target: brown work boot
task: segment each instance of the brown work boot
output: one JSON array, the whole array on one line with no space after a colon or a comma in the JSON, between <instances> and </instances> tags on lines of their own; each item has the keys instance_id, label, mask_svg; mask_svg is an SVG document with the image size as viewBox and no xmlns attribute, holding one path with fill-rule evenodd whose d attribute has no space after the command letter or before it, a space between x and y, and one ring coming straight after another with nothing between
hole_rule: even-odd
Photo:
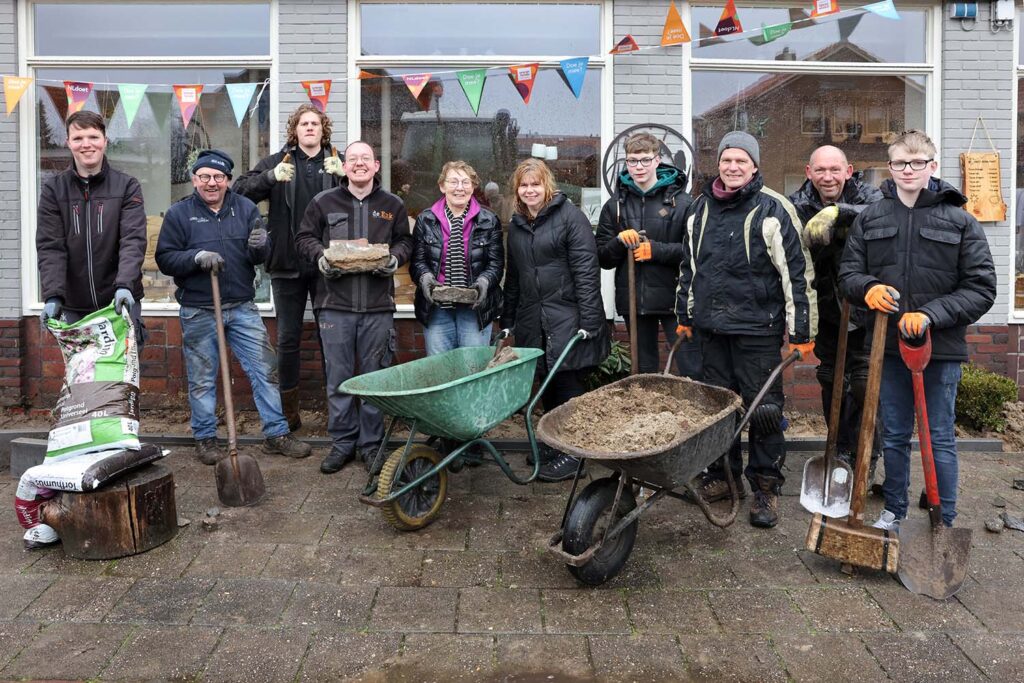
<instances>
[{"instance_id":1,"label":"brown work boot","mask_svg":"<svg viewBox=\"0 0 1024 683\"><path fill-rule=\"evenodd\" d=\"M267 438L264 443L263 448L263 452L271 454L279 454L294 458L304 458L311 455L312 449L310 445L299 440L289 433L280 436Z\"/></svg>"},{"instance_id":2,"label":"brown work boot","mask_svg":"<svg viewBox=\"0 0 1024 683\"><path fill-rule=\"evenodd\" d=\"M227 454L224 451L219 445L216 438L207 438L205 439L197 440L195 444L195 454L197 459L204 465L214 465Z\"/></svg>"},{"instance_id":3,"label":"brown work boot","mask_svg":"<svg viewBox=\"0 0 1024 683\"><path fill-rule=\"evenodd\" d=\"M752 526L763 528L772 528L778 523L778 491L779 485L775 479L758 477L753 487L753 499L751 503L749 512L750 522Z\"/></svg>"},{"instance_id":4,"label":"brown work boot","mask_svg":"<svg viewBox=\"0 0 1024 683\"><path fill-rule=\"evenodd\" d=\"M280 391L280 395L283 413L286 419L291 432L297 431L302 425L299 409L299 390L296 386L296 388Z\"/></svg>"},{"instance_id":5,"label":"brown work boot","mask_svg":"<svg viewBox=\"0 0 1024 683\"><path fill-rule=\"evenodd\" d=\"M710 503L730 499L730 492L728 483L725 479L721 479L709 473L704 473L697 481L694 485L695 489L706 502ZM735 478L735 484L740 498L745 498L746 492L741 478ZM685 502L696 503L689 491L684 491L683 496Z\"/></svg>"}]
</instances>

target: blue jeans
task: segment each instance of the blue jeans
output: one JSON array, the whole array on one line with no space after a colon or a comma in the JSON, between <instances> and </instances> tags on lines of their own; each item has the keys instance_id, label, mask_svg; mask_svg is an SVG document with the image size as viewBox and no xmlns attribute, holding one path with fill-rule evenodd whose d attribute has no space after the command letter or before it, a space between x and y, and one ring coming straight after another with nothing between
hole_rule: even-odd
<instances>
[{"instance_id":1,"label":"blue jeans","mask_svg":"<svg viewBox=\"0 0 1024 683\"><path fill-rule=\"evenodd\" d=\"M911 373L899 356L886 355L882 374L879 410L882 423L882 440L885 469L885 479L883 487L886 508L900 520L907 516L911 458L911 441L915 424L914 398ZM955 403L961 368L959 361L938 361L932 360L924 371L925 398L943 519L947 526L952 525L955 516L958 478L958 462L955 435Z\"/></svg>"},{"instance_id":2,"label":"blue jeans","mask_svg":"<svg viewBox=\"0 0 1024 683\"><path fill-rule=\"evenodd\" d=\"M424 334L426 351L427 355L437 355L458 348L490 345L492 326L488 325L482 330L480 330L476 311L470 307L457 305L453 308L445 308L435 307L431 313Z\"/></svg>"},{"instance_id":3,"label":"blue jeans","mask_svg":"<svg viewBox=\"0 0 1024 683\"><path fill-rule=\"evenodd\" d=\"M276 355L255 304L248 302L223 310L226 341L248 377L252 388L255 403L263 424L263 435L268 438L289 434L287 422L283 415L278 387ZM193 437L198 440L216 437L216 388L219 369L219 358L215 314L210 310L182 305L179 311L188 379Z\"/></svg>"}]
</instances>

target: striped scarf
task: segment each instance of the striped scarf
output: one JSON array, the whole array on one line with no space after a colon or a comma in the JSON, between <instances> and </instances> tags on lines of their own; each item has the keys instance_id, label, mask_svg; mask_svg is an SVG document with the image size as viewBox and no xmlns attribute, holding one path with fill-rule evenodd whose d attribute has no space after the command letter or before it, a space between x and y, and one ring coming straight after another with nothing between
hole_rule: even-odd
<instances>
[{"instance_id":1,"label":"striped scarf","mask_svg":"<svg viewBox=\"0 0 1024 683\"><path fill-rule=\"evenodd\" d=\"M445 259L445 284L448 286L465 288L469 286L466 265L466 254L463 233L464 219L467 213L464 209L460 216L455 216L445 202L445 214L450 226L450 233L448 243L448 248Z\"/></svg>"}]
</instances>

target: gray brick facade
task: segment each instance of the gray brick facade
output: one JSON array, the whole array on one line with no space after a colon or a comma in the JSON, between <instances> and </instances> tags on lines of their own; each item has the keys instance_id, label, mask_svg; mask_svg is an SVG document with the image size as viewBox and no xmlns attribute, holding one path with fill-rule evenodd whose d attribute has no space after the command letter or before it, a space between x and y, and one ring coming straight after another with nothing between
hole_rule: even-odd
<instances>
[{"instance_id":1,"label":"gray brick facade","mask_svg":"<svg viewBox=\"0 0 1024 683\"><path fill-rule=\"evenodd\" d=\"M21 313L21 228L19 178L20 161L19 122L22 109L30 96L27 92L21 103L11 116L0 116L0 208L0 241L3 245L0 255L0 319L17 319ZM17 0L0 0L0 70L5 75L23 75L18 73L17 34Z\"/></svg>"}]
</instances>

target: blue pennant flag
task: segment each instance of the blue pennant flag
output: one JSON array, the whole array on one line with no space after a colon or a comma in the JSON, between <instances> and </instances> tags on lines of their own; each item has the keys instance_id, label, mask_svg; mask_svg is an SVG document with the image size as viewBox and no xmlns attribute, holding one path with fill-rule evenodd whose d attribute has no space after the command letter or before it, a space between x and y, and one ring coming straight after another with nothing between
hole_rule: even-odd
<instances>
[{"instance_id":1,"label":"blue pennant flag","mask_svg":"<svg viewBox=\"0 0 1024 683\"><path fill-rule=\"evenodd\" d=\"M888 19L899 20L900 16L894 5L893 0L882 0L881 2L877 2L863 6L863 9Z\"/></svg>"},{"instance_id":2,"label":"blue pennant flag","mask_svg":"<svg viewBox=\"0 0 1024 683\"><path fill-rule=\"evenodd\" d=\"M236 119L236 123L240 126L248 108L250 102L258 84L256 83L231 83L233 84L225 84Z\"/></svg>"},{"instance_id":3,"label":"blue pennant flag","mask_svg":"<svg viewBox=\"0 0 1024 683\"><path fill-rule=\"evenodd\" d=\"M579 57L560 61L562 79L570 88L578 100L580 97L589 61L589 57Z\"/></svg>"}]
</instances>

